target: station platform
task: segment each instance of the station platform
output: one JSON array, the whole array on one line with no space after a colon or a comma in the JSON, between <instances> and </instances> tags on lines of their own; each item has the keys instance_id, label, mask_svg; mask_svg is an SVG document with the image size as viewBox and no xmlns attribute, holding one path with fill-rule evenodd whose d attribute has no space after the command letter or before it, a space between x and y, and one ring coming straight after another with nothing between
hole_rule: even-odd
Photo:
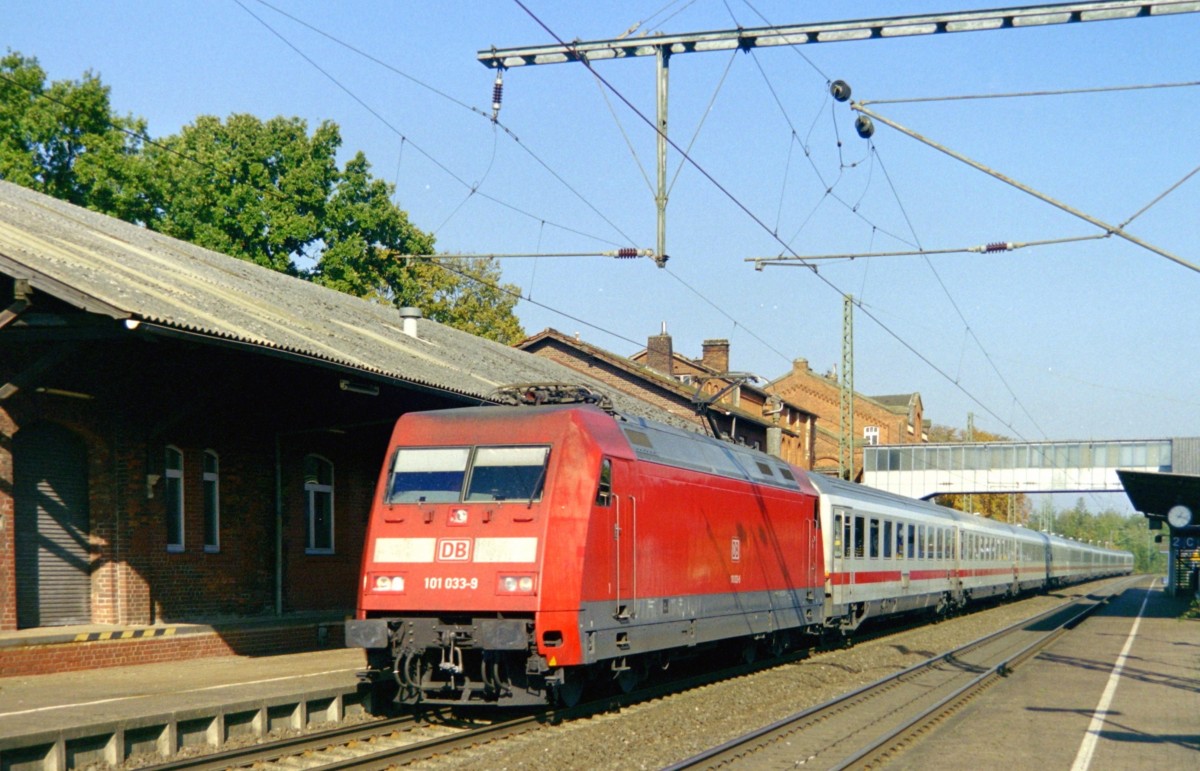
<instances>
[{"instance_id":1,"label":"station platform","mask_svg":"<svg viewBox=\"0 0 1200 771\"><path fill-rule=\"evenodd\" d=\"M1200 766L1200 614L1196 614L1192 599L1167 595L1163 578L1144 577L1084 622L957 711L934 732L889 762L892 769L1064 769L1182 769Z\"/></svg>"},{"instance_id":2,"label":"station platform","mask_svg":"<svg viewBox=\"0 0 1200 771\"><path fill-rule=\"evenodd\" d=\"M934 769L1093 768L1193 768L1200 751L1200 618L1188 616L1190 600L1165 595L1161 579L1142 578L1078 627L951 717L938 730L888 764L892 768ZM286 655L232 655L46 674L0 677L0 771L63 771L99 763L117 764L139 756L155 756L157 763L199 744L215 749L237 740L308 727L370 711L369 692L359 686L355 673L366 665L362 650L341 648L341 630L328 632L328 648Z\"/></svg>"},{"instance_id":3,"label":"station platform","mask_svg":"<svg viewBox=\"0 0 1200 771\"><path fill-rule=\"evenodd\" d=\"M370 710L369 693L360 687L355 673L365 667L364 651L339 647L301 653L268 656L234 655L38 675L0 678L0 769L7 771L60 771L100 764L117 766L130 759L145 758L144 764L160 763L197 744L214 750L241 739L250 740L342 720Z\"/></svg>"}]
</instances>

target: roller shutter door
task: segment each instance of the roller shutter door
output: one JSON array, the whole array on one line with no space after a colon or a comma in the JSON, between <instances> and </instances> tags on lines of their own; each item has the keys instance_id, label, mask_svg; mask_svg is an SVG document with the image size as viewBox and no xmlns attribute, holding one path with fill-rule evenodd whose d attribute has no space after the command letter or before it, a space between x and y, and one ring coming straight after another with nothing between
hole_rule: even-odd
<instances>
[{"instance_id":1,"label":"roller shutter door","mask_svg":"<svg viewBox=\"0 0 1200 771\"><path fill-rule=\"evenodd\" d=\"M14 438L15 544L16 548L18 628L90 623L90 562L88 546L89 526L86 449L82 441L68 430L53 424L38 424L18 431Z\"/></svg>"}]
</instances>

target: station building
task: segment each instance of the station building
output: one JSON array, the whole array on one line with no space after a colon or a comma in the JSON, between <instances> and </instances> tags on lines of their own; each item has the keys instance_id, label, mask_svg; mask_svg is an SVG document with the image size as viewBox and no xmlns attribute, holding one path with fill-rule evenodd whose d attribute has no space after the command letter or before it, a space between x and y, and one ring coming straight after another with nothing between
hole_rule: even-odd
<instances>
[{"instance_id":1,"label":"station building","mask_svg":"<svg viewBox=\"0 0 1200 771\"><path fill-rule=\"evenodd\" d=\"M838 467L840 428L840 386L836 374L825 375L813 371L805 358L794 360L792 370L768 383L765 390L785 400L802 405L814 414L819 422L815 438L814 470L835 473ZM863 468L863 446L883 444L910 444L928 442L928 433L920 393L874 396L855 393L852 400L855 432L854 443L854 465L859 475Z\"/></svg>"},{"instance_id":2,"label":"station building","mask_svg":"<svg viewBox=\"0 0 1200 771\"><path fill-rule=\"evenodd\" d=\"M0 634L76 625L157 626L200 619L276 618L309 614L340 619L353 610L366 520L394 421L406 411L482 404L499 385L532 382L600 383L552 361L488 341L383 304L355 298L0 182ZM226 652L309 644L307 632L260 639L226 637ZM611 395L619 411L680 423L644 401L619 393ZM0 644L0 673L28 671L5 661L12 651ZM340 623L311 631L340 635Z\"/></svg>"},{"instance_id":3,"label":"station building","mask_svg":"<svg viewBox=\"0 0 1200 771\"><path fill-rule=\"evenodd\" d=\"M664 328L660 334L648 337L648 347L627 358L549 328L517 344L521 349L560 363L604 383L609 391L623 392L652 404L684 421L694 424L695 429L729 437L732 441L759 449L807 470L813 468L817 431L816 415L757 386L743 373L729 373L729 341L724 339L705 340L701 359L690 359L674 351L672 338Z\"/></svg>"}]
</instances>

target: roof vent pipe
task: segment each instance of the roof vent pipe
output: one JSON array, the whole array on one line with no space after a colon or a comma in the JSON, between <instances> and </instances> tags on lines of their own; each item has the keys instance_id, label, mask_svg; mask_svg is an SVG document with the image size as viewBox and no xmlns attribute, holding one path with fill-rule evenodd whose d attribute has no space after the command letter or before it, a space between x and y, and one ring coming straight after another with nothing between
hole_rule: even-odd
<instances>
[{"instance_id":1,"label":"roof vent pipe","mask_svg":"<svg viewBox=\"0 0 1200 771\"><path fill-rule=\"evenodd\" d=\"M417 331L417 320L422 318L422 312L419 308L413 307L403 307L399 309L402 326L402 332L406 335L414 338L418 338Z\"/></svg>"}]
</instances>

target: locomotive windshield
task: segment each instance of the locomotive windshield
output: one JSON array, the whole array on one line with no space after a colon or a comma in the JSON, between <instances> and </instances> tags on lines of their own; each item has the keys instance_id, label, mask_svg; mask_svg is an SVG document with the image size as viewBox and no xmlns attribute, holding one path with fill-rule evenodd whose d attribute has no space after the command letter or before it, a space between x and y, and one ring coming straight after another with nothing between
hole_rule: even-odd
<instances>
[{"instance_id":1,"label":"locomotive windshield","mask_svg":"<svg viewBox=\"0 0 1200 771\"><path fill-rule=\"evenodd\" d=\"M424 448L420 449L400 449L397 453L388 484L387 503L446 502L454 502L460 499L470 453L470 448Z\"/></svg>"},{"instance_id":2,"label":"locomotive windshield","mask_svg":"<svg viewBox=\"0 0 1200 771\"><path fill-rule=\"evenodd\" d=\"M550 448L546 446L518 447L437 448L402 448L397 453L388 482L386 503L437 503L467 501L535 501L541 498Z\"/></svg>"}]
</instances>

